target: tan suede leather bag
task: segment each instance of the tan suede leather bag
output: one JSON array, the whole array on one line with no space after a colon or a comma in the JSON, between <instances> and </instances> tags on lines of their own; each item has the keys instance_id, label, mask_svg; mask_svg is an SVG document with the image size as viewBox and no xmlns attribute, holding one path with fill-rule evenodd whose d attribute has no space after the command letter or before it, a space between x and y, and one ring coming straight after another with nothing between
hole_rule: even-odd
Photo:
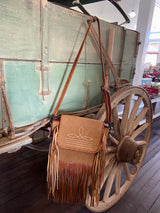
<instances>
[{"instance_id":1,"label":"tan suede leather bag","mask_svg":"<svg viewBox=\"0 0 160 213\"><path fill-rule=\"evenodd\" d=\"M87 198L89 201L91 206L98 205L100 194L100 187L103 176L105 162L106 142L108 135L108 128L104 127L104 122L87 118L75 116L67 115L62 115L60 119L54 119L52 123L53 138L49 148L47 172L47 181L48 197L53 197L54 201L58 202L77 203L85 203ZM53 114L56 115L61 104L71 79L89 31L92 26L92 21L89 22L89 27L73 65L59 100ZM107 109L106 110L107 117L107 121L110 122L110 116L111 112L110 99L109 92L103 88L104 96ZM104 68L102 56L100 34L100 28L99 21L97 18L99 33L99 39L103 76L103 85L105 85Z\"/></svg>"}]
</instances>

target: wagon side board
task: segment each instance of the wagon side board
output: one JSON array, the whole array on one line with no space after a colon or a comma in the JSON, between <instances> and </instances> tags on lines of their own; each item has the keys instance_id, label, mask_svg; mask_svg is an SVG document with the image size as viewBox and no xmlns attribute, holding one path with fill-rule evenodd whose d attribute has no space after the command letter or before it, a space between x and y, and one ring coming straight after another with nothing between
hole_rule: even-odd
<instances>
[{"instance_id":1,"label":"wagon side board","mask_svg":"<svg viewBox=\"0 0 160 213\"><path fill-rule=\"evenodd\" d=\"M0 5L0 17L1 21L0 30L0 61L3 62L3 72L5 83L5 88L14 128L19 128L36 123L51 115L73 63L82 41L88 26L87 22L88 16L67 8L51 3L46 0L1 0ZM80 110L85 108L94 106L101 103L102 99L100 88L102 80L100 57L99 50L95 41L93 35L89 34L71 82L63 102L60 109L62 111L71 111ZM118 76L131 82L132 80L135 66L137 43L138 33L109 23L105 21L101 20L101 30L103 46L107 49L108 36L111 28L115 29L115 33L113 51L112 61ZM4 111L6 110L1 99L0 112L0 134L4 133L4 127L11 126L10 120L7 120L7 125L4 125ZM110 85L115 82L111 74ZM97 31L97 24L93 23L94 26ZM0 90L0 95L2 100L2 95Z\"/></svg>"}]
</instances>

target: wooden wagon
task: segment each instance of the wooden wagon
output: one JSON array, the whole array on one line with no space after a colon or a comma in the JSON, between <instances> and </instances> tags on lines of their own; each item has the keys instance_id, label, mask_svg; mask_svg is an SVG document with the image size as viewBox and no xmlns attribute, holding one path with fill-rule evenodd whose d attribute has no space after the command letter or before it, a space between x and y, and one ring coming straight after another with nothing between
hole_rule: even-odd
<instances>
[{"instance_id":1,"label":"wooden wagon","mask_svg":"<svg viewBox=\"0 0 160 213\"><path fill-rule=\"evenodd\" d=\"M32 135L40 129L46 127L49 123L52 112L56 104L66 79L87 29L89 16L65 7L42 0L0 0L0 95L1 99L0 110L0 153L16 151L23 146L33 142ZM101 20L101 29L104 59L105 57L106 77L109 81L111 98L112 116L112 121L110 124L110 132L107 141L106 164L105 162L104 181L102 184L103 194L97 207L87 207L91 210L96 212L103 211L109 208L119 200L129 188L136 176L141 166L150 140L152 117L151 103L148 95L142 88L136 87L131 85L135 70L135 65L139 40L139 33L114 24ZM60 113L67 113L90 117L101 120L105 120L105 109L103 105L103 100L100 89L102 79L100 58L96 40L91 33L88 37L83 50L70 85L60 109ZM97 25L93 27L97 32Z\"/></svg>"}]
</instances>

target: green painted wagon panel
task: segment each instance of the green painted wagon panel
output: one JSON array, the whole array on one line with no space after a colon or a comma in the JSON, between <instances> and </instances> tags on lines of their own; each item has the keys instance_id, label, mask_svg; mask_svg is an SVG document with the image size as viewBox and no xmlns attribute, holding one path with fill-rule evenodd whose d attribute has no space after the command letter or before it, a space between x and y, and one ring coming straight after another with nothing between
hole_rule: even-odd
<instances>
[{"instance_id":1,"label":"green painted wagon panel","mask_svg":"<svg viewBox=\"0 0 160 213\"><path fill-rule=\"evenodd\" d=\"M78 65L77 65L76 69L70 84L61 106L59 110L66 111L73 111L77 110L84 109L86 104L87 86L88 81L90 81L89 105L90 106L95 106L95 105L100 103L101 101L101 94L100 87L102 83L102 81L101 66L97 65L92 65L80 64ZM52 92L53 90L53 101L54 107L59 95L60 95L67 77L70 71L71 67L71 65L63 64L60 65L56 64L52 64L51 67L50 80L50 86ZM54 79L53 82L51 79Z\"/></svg>"},{"instance_id":2,"label":"green painted wagon panel","mask_svg":"<svg viewBox=\"0 0 160 213\"><path fill-rule=\"evenodd\" d=\"M81 43L84 37L85 32L86 32L88 27L87 22L88 17L83 14L79 13L75 11L52 4L50 4L48 11L49 17L48 15L49 21L49 60L52 61L63 62L61 61L68 62L73 62L76 55L79 49ZM115 25L110 24L104 21L101 21L101 35L103 44L105 48L107 48L108 34L110 28L114 28L116 32L115 33L115 44L113 58L113 62L118 63L120 60L123 38L123 28ZM79 62L84 63L100 63L99 52L95 40L91 33L87 39L85 47L81 55ZM97 23L92 23L95 28L97 31Z\"/></svg>"},{"instance_id":3,"label":"green painted wagon panel","mask_svg":"<svg viewBox=\"0 0 160 213\"><path fill-rule=\"evenodd\" d=\"M36 70L35 68L37 64L38 63L22 62L13 62L7 61L9 62L5 62L5 69L4 73L6 82L6 89L7 95L9 102L10 107L11 105L11 112L13 120L13 121L16 127L21 126L29 124L35 122L37 118L37 116L42 119L44 115L43 113L39 113L39 108L40 110L43 106L40 107L40 102L42 102L38 94L39 90L39 74Z\"/></svg>"},{"instance_id":4,"label":"green painted wagon panel","mask_svg":"<svg viewBox=\"0 0 160 213\"><path fill-rule=\"evenodd\" d=\"M40 49L41 45L40 40L40 0L27 0L29 1L23 0L18 1L16 0L0 0L0 22L1 20L0 29L0 58L15 59L36 60L40 60Z\"/></svg>"},{"instance_id":5,"label":"green painted wagon panel","mask_svg":"<svg viewBox=\"0 0 160 213\"><path fill-rule=\"evenodd\" d=\"M0 58L5 60L4 72L6 84L6 90L13 121L15 127L25 126L41 120L42 119L52 113L70 70L85 34L88 27L87 22L88 16L80 13L45 1L34 0L1 0L0 5L0 17L3 23L0 27ZM86 101L88 85L90 85L89 91L89 107L101 103L102 98L100 88L102 81L101 68L99 56L99 51L96 42L90 33L86 42L72 80L60 109L63 111L71 111L84 109L86 105ZM115 25L110 24L104 21L100 21L103 45L107 50L107 45L110 27L115 29L115 35L112 62L114 63L117 74L119 74L121 68L121 77L131 81L130 77L131 69L135 63L134 55L136 47L137 37L137 32L131 31ZM112 73L110 83L114 83ZM94 23L95 27L97 31L97 24ZM124 43L124 31L126 35ZM125 60L124 67L123 64L123 60ZM2 121L0 127L2 127Z\"/></svg>"},{"instance_id":6,"label":"green painted wagon panel","mask_svg":"<svg viewBox=\"0 0 160 213\"><path fill-rule=\"evenodd\" d=\"M130 30L126 30L125 46L124 47L123 53L124 57L124 61L126 61L128 63L133 63L131 64L135 63L136 45L135 45L137 42L137 32L132 31Z\"/></svg>"},{"instance_id":7,"label":"green painted wagon panel","mask_svg":"<svg viewBox=\"0 0 160 213\"><path fill-rule=\"evenodd\" d=\"M65 62L73 61L81 43L88 26L86 20L87 22L88 17L83 14L79 13L75 11L52 4L50 4L48 9L49 33L49 60L52 61L67 61ZM107 45L109 30L111 28L115 29L115 35L113 53L113 57L112 59L113 63L119 63L121 59L122 55L124 39L124 31L126 31L126 41L125 45L127 48L125 51L127 51L127 57L133 58L134 54L136 41L137 37L137 32L131 31L133 30L128 30L119 26L114 25L101 20L101 29L102 43L107 50ZM92 35L89 35L83 52L80 59L80 62L96 63L100 62L99 57L99 53L97 50L97 46L94 39ZM97 23L93 23L94 26L97 30ZM130 46L133 48L128 48ZM129 51L126 50L129 49Z\"/></svg>"},{"instance_id":8,"label":"green painted wagon panel","mask_svg":"<svg viewBox=\"0 0 160 213\"><path fill-rule=\"evenodd\" d=\"M49 61L56 62L73 62L75 58L80 46L83 39L88 26L87 23L88 16L85 15L72 10L58 6L53 4L49 4L48 12L49 36ZM106 22L101 20L101 33L103 46L107 49L108 45L107 46L109 31L111 28L115 29L114 43L112 61L115 67L116 71L120 78L124 78L126 76L126 80L133 80L129 77L131 70L123 68L129 65L131 67L135 65L135 54L137 43L137 32L115 25ZM99 51L96 43L91 33L88 37L80 58L78 63L87 63L96 64L100 63ZM93 23L94 26L97 31L97 23ZM113 78L111 78L109 83L113 84Z\"/></svg>"},{"instance_id":9,"label":"green painted wagon panel","mask_svg":"<svg viewBox=\"0 0 160 213\"><path fill-rule=\"evenodd\" d=\"M60 94L65 82L71 68L71 65L63 64L50 64L51 70L49 73L49 86L52 94L48 95L44 101L39 93L40 87L40 72L35 70L39 63L25 62L5 62L5 69L4 76L5 74L7 96L11 107L11 112L13 120L15 127L24 126L33 123L42 119L52 112L58 99L57 94L61 95ZM101 102L101 94L100 90L101 80L101 67L97 65L82 65L77 66L76 70L63 102L61 106L60 110L67 111L80 109L84 108L86 103L87 85L87 81L90 80L91 81L89 101L89 106L93 106L96 104Z\"/></svg>"},{"instance_id":10,"label":"green painted wagon panel","mask_svg":"<svg viewBox=\"0 0 160 213\"><path fill-rule=\"evenodd\" d=\"M86 31L87 31L88 25L86 21L86 16L83 15L72 10L68 10L67 8L64 8L50 3L48 11L49 16L49 61L64 62L73 62L82 42ZM85 44L85 46L81 55L79 62L84 63L100 63L99 57L99 53L97 51L97 46L96 48L93 40L92 40L90 35L89 35Z\"/></svg>"},{"instance_id":11,"label":"green painted wagon panel","mask_svg":"<svg viewBox=\"0 0 160 213\"><path fill-rule=\"evenodd\" d=\"M121 74L121 79L125 79L129 81L131 84L133 79L135 68L135 66L131 64L127 65L126 64L123 68L123 70Z\"/></svg>"}]
</instances>

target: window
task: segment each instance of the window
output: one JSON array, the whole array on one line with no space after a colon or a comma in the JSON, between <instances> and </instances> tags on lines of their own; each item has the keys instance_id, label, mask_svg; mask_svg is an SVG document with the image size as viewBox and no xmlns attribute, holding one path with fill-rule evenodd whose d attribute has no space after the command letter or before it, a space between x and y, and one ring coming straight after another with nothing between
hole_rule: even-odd
<instances>
[{"instance_id":1,"label":"window","mask_svg":"<svg viewBox=\"0 0 160 213\"><path fill-rule=\"evenodd\" d=\"M149 43L148 46L147 52L154 52L152 53L157 52L158 54L159 50L159 44L157 43Z\"/></svg>"},{"instance_id":2,"label":"window","mask_svg":"<svg viewBox=\"0 0 160 213\"><path fill-rule=\"evenodd\" d=\"M158 53L148 53L146 54L145 65L147 63L151 63L152 66L155 66L157 63Z\"/></svg>"},{"instance_id":3,"label":"window","mask_svg":"<svg viewBox=\"0 0 160 213\"><path fill-rule=\"evenodd\" d=\"M151 63L152 66L155 66L159 61L160 63L160 21L159 23L160 17L160 4L157 2L156 2L154 10L152 22L150 36L149 38L149 42L146 56L145 63Z\"/></svg>"}]
</instances>

